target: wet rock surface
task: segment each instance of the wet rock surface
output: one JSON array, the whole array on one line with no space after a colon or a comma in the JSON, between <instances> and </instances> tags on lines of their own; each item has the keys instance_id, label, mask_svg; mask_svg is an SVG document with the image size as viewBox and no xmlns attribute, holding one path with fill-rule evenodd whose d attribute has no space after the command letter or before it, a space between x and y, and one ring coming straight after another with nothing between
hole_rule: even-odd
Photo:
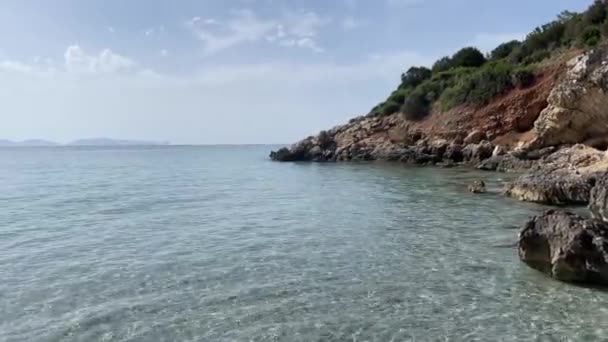
<instances>
[{"instance_id":1,"label":"wet rock surface","mask_svg":"<svg viewBox=\"0 0 608 342\"><path fill-rule=\"evenodd\" d=\"M531 267L562 281L608 285L608 224L598 220L588 219L569 212L551 210L531 219L526 223L520 235L518 244L519 256L522 261Z\"/></svg>"},{"instance_id":2,"label":"wet rock surface","mask_svg":"<svg viewBox=\"0 0 608 342\"><path fill-rule=\"evenodd\" d=\"M469 192L478 194L485 193L486 191L486 185L484 181L482 180L478 180L476 181L475 181L471 184L468 187Z\"/></svg>"}]
</instances>

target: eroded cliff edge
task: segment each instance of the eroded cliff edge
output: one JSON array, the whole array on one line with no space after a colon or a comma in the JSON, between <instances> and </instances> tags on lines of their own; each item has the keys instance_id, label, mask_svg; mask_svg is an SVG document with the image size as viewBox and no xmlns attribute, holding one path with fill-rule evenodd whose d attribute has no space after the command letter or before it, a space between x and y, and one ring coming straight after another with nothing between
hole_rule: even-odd
<instances>
[{"instance_id":1,"label":"eroded cliff edge","mask_svg":"<svg viewBox=\"0 0 608 342\"><path fill-rule=\"evenodd\" d=\"M527 87L513 89L495 98L484 106L470 107L462 106L447 112L436 110L423 120L412 121L397 113L384 117L370 116L356 118L346 124L307 138L289 147L271 153L271 159L279 161L312 161L316 162L370 160L382 160L424 165L452 165L466 163L485 170L512 171L528 171L520 179L506 186L505 193L522 200L551 204L587 203L595 175L608 170L608 161L604 152L608 146L608 47L603 46L569 59L555 62L536 74L534 82Z\"/></svg>"}]
</instances>

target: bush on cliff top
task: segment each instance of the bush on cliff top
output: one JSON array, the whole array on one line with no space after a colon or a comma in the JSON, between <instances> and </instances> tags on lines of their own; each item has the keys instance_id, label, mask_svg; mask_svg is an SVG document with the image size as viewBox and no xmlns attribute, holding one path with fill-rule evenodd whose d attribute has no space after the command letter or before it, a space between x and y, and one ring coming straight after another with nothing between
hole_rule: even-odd
<instances>
[{"instance_id":1,"label":"bush on cliff top","mask_svg":"<svg viewBox=\"0 0 608 342\"><path fill-rule=\"evenodd\" d=\"M462 49L457 52L451 57L444 57L439 60L433 65L432 72L434 73L441 72L456 68L463 67L478 67L484 64L486 60L485 56L476 48L472 47L467 47Z\"/></svg>"},{"instance_id":2,"label":"bush on cliff top","mask_svg":"<svg viewBox=\"0 0 608 342\"><path fill-rule=\"evenodd\" d=\"M423 67L412 67L401 75L401 82L395 91L386 100L373 108L369 115L390 115L400 111L407 120L420 120L429 114L434 103L439 101L444 111L462 104L484 104L494 97L516 87L522 88L530 86L535 80L534 65L545 60L564 49L574 47L596 47L603 39L608 37L608 1L596 0L587 11L580 14L566 11L561 13L556 20L537 28L522 41L511 41L499 45L486 56L474 47L466 47L449 56L437 60L430 69Z\"/></svg>"}]
</instances>

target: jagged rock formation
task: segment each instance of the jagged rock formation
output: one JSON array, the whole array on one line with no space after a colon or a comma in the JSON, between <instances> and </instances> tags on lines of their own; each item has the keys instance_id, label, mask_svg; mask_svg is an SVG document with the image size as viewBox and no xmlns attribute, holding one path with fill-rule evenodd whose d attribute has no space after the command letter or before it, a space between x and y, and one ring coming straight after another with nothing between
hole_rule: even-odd
<instances>
[{"instance_id":1,"label":"jagged rock formation","mask_svg":"<svg viewBox=\"0 0 608 342\"><path fill-rule=\"evenodd\" d=\"M548 99L548 106L541 113L534 125L534 138L524 148L528 150L532 150L550 146L581 143L587 141L607 147L608 142L605 138L608 134L608 97L606 93L608 89L608 47L603 46L595 49L572 60L568 64L569 69L564 78L552 91Z\"/></svg>"},{"instance_id":2,"label":"jagged rock formation","mask_svg":"<svg viewBox=\"0 0 608 342\"><path fill-rule=\"evenodd\" d=\"M590 220L569 212L552 210L533 218L526 224L519 237L519 253L520 259L531 267L547 274L556 279L569 282L591 283L608 285L608 224L598 220Z\"/></svg>"}]
</instances>

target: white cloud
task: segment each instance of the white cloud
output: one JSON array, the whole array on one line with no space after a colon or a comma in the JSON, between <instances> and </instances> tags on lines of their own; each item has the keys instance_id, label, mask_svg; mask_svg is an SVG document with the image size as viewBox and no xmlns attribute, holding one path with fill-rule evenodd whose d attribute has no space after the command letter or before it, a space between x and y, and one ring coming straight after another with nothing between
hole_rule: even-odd
<instances>
[{"instance_id":1,"label":"white cloud","mask_svg":"<svg viewBox=\"0 0 608 342\"><path fill-rule=\"evenodd\" d=\"M347 31L356 29L362 27L365 23L359 20L358 20L353 17L350 16L345 18L341 21L341 28Z\"/></svg>"},{"instance_id":2,"label":"white cloud","mask_svg":"<svg viewBox=\"0 0 608 342\"><path fill-rule=\"evenodd\" d=\"M323 48L319 47L315 41L312 38L306 37L298 40L297 40L296 44L298 47L307 48L313 50L314 52L321 53L325 51Z\"/></svg>"},{"instance_id":3,"label":"white cloud","mask_svg":"<svg viewBox=\"0 0 608 342\"><path fill-rule=\"evenodd\" d=\"M144 35L148 37L156 35L161 35L165 33L166 32L166 28L162 25L157 27L152 27L144 30Z\"/></svg>"},{"instance_id":4,"label":"white cloud","mask_svg":"<svg viewBox=\"0 0 608 342\"><path fill-rule=\"evenodd\" d=\"M241 10L233 13L232 17L224 21L213 18L203 19L199 17L194 17L185 24L203 44L206 53L211 54L246 43L253 43L264 41L286 47L297 47L306 48L318 53L325 51L317 43L316 38L322 28L330 23L331 19L320 16L314 12L310 11L286 12L279 19L260 19L252 10Z\"/></svg>"},{"instance_id":5,"label":"white cloud","mask_svg":"<svg viewBox=\"0 0 608 342\"><path fill-rule=\"evenodd\" d=\"M88 55L79 45L73 45L68 47L64 55L66 71L80 73L110 73L133 68L136 64L133 60L115 53L108 49L102 51L96 55Z\"/></svg>"},{"instance_id":6,"label":"white cloud","mask_svg":"<svg viewBox=\"0 0 608 342\"><path fill-rule=\"evenodd\" d=\"M114 33L116 32L115 28L110 26L109 28L108 26L108 32L113 34Z\"/></svg>"},{"instance_id":7,"label":"white cloud","mask_svg":"<svg viewBox=\"0 0 608 342\"><path fill-rule=\"evenodd\" d=\"M297 12L286 12L283 19L288 33L298 37L315 37L321 28L327 25L331 22L331 19L320 16L314 12L310 11L299 11Z\"/></svg>"},{"instance_id":8,"label":"white cloud","mask_svg":"<svg viewBox=\"0 0 608 342\"><path fill-rule=\"evenodd\" d=\"M4 60L5 61L0 61L0 70L9 72L26 73L32 73L35 69L30 65L18 61Z\"/></svg>"},{"instance_id":9,"label":"white cloud","mask_svg":"<svg viewBox=\"0 0 608 342\"><path fill-rule=\"evenodd\" d=\"M161 57L168 57L169 55L169 51L165 49L162 49L160 52Z\"/></svg>"},{"instance_id":10,"label":"white cloud","mask_svg":"<svg viewBox=\"0 0 608 342\"><path fill-rule=\"evenodd\" d=\"M169 75L135 67L132 72L106 73L93 77L73 77L64 67L52 78L35 78L19 72L4 73L0 67L0 100L6 112L15 113L0 126L0 136L18 138L39 137L63 141L89 136L107 136L148 140L169 140L176 143L257 143L290 142L320 130L345 121L350 117L364 113L380 100L398 83L400 73L410 65L429 64L435 56L428 57L405 51L369 56L360 61L316 63L280 61L256 64L226 65L208 65L200 70L181 75ZM239 94L239 101L226 101L226 94ZM83 52L80 57L99 58L100 53L92 56ZM15 64L13 68L27 70ZM72 56L79 50L72 49Z\"/></svg>"},{"instance_id":11,"label":"white cloud","mask_svg":"<svg viewBox=\"0 0 608 342\"><path fill-rule=\"evenodd\" d=\"M514 40L522 40L526 37L526 33L478 33L470 43L470 45L474 46L484 52L489 52L491 51L500 44Z\"/></svg>"},{"instance_id":12,"label":"white cloud","mask_svg":"<svg viewBox=\"0 0 608 342\"><path fill-rule=\"evenodd\" d=\"M247 10L236 11L233 17L224 23L212 18L203 20L199 17L195 17L186 23L198 39L202 41L206 52L210 54L224 50L243 43L250 43L258 41L262 39L273 30L276 25L273 21L269 21L260 19L251 11Z\"/></svg>"}]
</instances>

